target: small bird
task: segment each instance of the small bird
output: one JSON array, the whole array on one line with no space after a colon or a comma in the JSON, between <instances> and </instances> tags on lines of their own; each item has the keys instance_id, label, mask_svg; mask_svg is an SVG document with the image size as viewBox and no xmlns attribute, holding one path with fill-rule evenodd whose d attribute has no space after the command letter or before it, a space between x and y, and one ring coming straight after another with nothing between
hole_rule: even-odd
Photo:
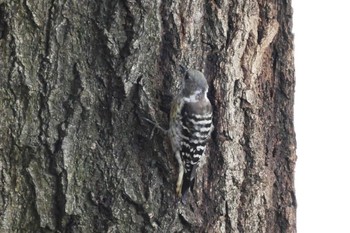
<instances>
[{"instance_id":1,"label":"small bird","mask_svg":"<svg viewBox=\"0 0 350 233\"><path fill-rule=\"evenodd\" d=\"M207 96L208 88L208 83L204 76L200 71L192 69L187 69L182 66L182 69L185 74L182 88L179 94L174 100L171 106L169 128L168 132L172 147L172 150L179 164L179 171L176 186L176 194L178 198L182 198L182 202L186 203L186 195L189 189L193 190L194 183L196 176L196 170L202 157L205 155L206 144L213 129L212 118L212 106Z\"/></svg>"},{"instance_id":2,"label":"small bird","mask_svg":"<svg viewBox=\"0 0 350 233\"><path fill-rule=\"evenodd\" d=\"M210 136L213 129L212 117L213 115L211 103L207 97L208 89L208 83L202 72L194 69L187 69L183 66L181 66L182 70L185 74L182 87L179 94L174 100L171 105L169 129L165 130L157 124L145 118L144 119L150 122L167 134L170 139L173 153L178 161L179 168L178 177L176 185L176 194L177 198L181 198L182 203L186 204L186 195L190 189L193 190L193 188L196 176L196 170L201 160L205 154L206 144Z\"/></svg>"}]
</instances>

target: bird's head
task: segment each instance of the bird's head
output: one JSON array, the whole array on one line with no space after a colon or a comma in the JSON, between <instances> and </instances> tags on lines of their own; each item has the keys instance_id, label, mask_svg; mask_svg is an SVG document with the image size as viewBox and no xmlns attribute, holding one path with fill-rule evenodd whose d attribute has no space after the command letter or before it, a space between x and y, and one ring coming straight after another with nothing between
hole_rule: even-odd
<instances>
[{"instance_id":1,"label":"bird's head","mask_svg":"<svg viewBox=\"0 0 350 233\"><path fill-rule=\"evenodd\" d=\"M188 69L185 74L184 81L183 89L182 94L183 92L184 97L193 99L194 100L199 100L202 98L206 97L206 95L208 91L208 85L207 81L202 72L192 69Z\"/></svg>"}]
</instances>

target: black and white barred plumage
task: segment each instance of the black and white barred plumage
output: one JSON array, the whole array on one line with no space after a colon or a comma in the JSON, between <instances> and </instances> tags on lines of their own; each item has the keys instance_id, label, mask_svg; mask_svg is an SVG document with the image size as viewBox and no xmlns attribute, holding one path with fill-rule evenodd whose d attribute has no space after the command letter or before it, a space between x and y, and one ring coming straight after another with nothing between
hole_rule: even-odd
<instances>
[{"instance_id":1,"label":"black and white barred plumage","mask_svg":"<svg viewBox=\"0 0 350 233\"><path fill-rule=\"evenodd\" d=\"M170 116L170 125L168 133L169 133L172 149L179 164L179 173L176 188L176 193L178 197L182 197L182 201L185 202L186 194L190 188L193 189L193 187L196 175L196 170L201 159L205 155L206 143L209 138L213 128L212 121L212 107L208 98L207 98L208 86L207 82L203 74L197 70L189 69L186 73L183 87L180 93L173 101Z\"/></svg>"}]
</instances>

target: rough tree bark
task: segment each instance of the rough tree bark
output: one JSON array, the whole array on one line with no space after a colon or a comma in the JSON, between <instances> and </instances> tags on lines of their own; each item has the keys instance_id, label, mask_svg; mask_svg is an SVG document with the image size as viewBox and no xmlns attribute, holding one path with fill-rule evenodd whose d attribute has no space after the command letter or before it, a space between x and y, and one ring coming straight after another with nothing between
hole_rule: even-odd
<instances>
[{"instance_id":1,"label":"rough tree bark","mask_svg":"<svg viewBox=\"0 0 350 233\"><path fill-rule=\"evenodd\" d=\"M285 0L202 0L194 1L144 0L103 0L99 1L83 0L0 0L0 115L0 232L283 232L296 232L295 217L296 206L294 190L295 140L293 125L294 77L292 21L291 1ZM210 84L209 96L214 108L214 130L207 153L206 162L200 170L193 194L189 195L187 205L175 204L174 193L178 165L171 153L169 141L159 132L152 135L153 127L139 118L148 117L166 127L171 100L182 81L178 67L180 63L203 71Z\"/></svg>"}]
</instances>

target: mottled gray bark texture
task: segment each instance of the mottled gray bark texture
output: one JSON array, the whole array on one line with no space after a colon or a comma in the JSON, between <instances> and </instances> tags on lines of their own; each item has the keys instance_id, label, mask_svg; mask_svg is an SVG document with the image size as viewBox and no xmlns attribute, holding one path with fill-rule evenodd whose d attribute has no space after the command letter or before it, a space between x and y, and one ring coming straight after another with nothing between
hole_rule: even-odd
<instances>
[{"instance_id":1,"label":"mottled gray bark texture","mask_svg":"<svg viewBox=\"0 0 350 233\"><path fill-rule=\"evenodd\" d=\"M296 207L294 187L295 147L296 143L293 126L294 78L292 19L291 1L285 0L202 0L194 1L144 0L100 0L0 0L0 118L0 232L261 232L296 232L295 217ZM175 204L175 184L177 177L177 164L166 137L156 130L151 138L153 126L140 119L145 116L167 128L171 98L177 93L181 80L178 64L183 64L203 71L210 85L209 97L214 107L214 131L207 151L206 162L199 171L193 194L189 194L187 205Z\"/></svg>"}]
</instances>

